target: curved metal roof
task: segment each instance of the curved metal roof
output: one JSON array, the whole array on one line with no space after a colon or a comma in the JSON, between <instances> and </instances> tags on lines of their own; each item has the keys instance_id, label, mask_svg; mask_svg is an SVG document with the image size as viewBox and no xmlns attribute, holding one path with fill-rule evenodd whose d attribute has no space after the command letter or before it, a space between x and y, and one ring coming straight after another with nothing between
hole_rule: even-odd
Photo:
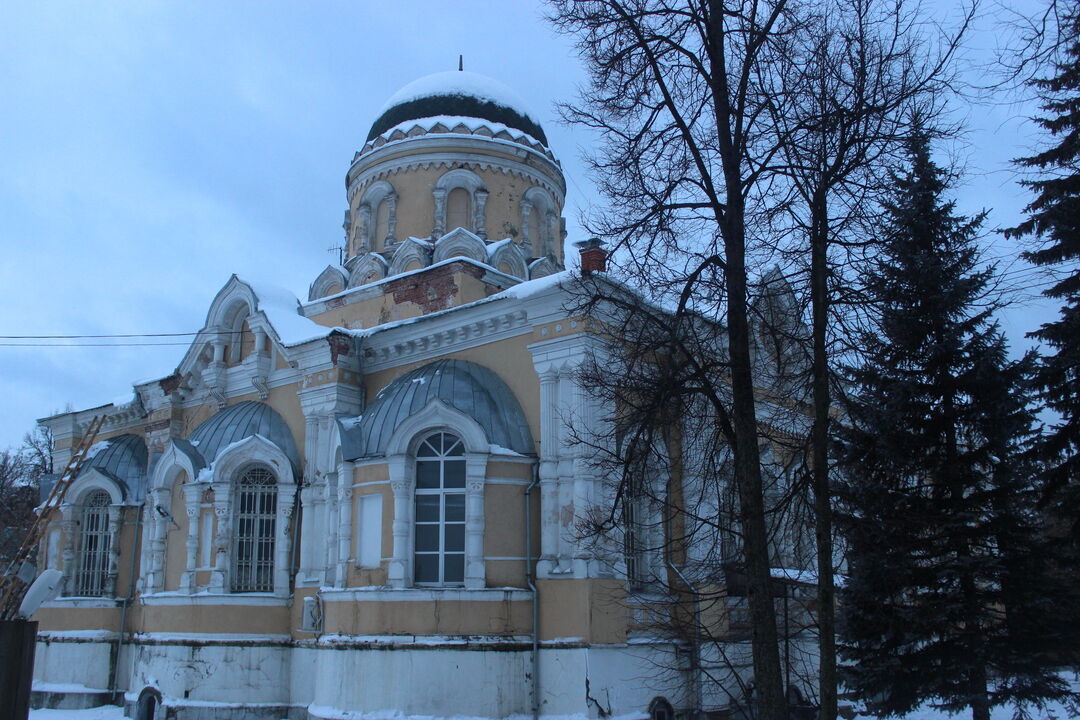
<instances>
[{"instance_id":1,"label":"curved metal roof","mask_svg":"<svg viewBox=\"0 0 1080 720\"><path fill-rule=\"evenodd\" d=\"M524 412L510 388L491 369L463 360L443 359L424 365L405 374L383 389L368 406L359 422L350 421L340 422L343 457L348 460L383 455L390 438L404 421L436 399L472 418L484 429L489 443L508 448L522 454L533 454L535 450Z\"/></svg>"},{"instance_id":2,"label":"curved metal roof","mask_svg":"<svg viewBox=\"0 0 1080 720\"><path fill-rule=\"evenodd\" d=\"M208 464L212 464L223 449L234 443L258 434L273 443L284 452L289 459L295 476L299 478L302 466L298 450L289 427L278 413L266 404L252 401L245 401L224 409L207 419L189 436L188 440Z\"/></svg>"},{"instance_id":3,"label":"curved metal roof","mask_svg":"<svg viewBox=\"0 0 1080 720\"><path fill-rule=\"evenodd\" d=\"M526 133L547 146L548 140L539 123L530 115L514 92L494 79L476 73L448 71L423 77L407 85L392 96L374 122L367 137L368 142L397 125L406 121L441 116L458 116L476 118L502 124Z\"/></svg>"},{"instance_id":4,"label":"curved metal roof","mask_svg":"<svg viewBox=\"0 0 1080 720\"><path fill-rule=\"evenodd\" d=\"M128 500L140 501L145 495L147 480L146 475L148 454L144 440L136 435L126 434L105 440L106 445L84 464L80 474L84 474L92 468L118 481L125 487Z\"/></svg>"}]
</instances>

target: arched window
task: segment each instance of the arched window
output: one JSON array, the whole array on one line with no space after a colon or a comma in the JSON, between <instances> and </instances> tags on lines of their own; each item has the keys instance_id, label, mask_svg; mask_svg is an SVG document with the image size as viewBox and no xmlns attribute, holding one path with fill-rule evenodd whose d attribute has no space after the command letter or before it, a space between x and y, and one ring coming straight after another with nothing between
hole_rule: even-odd
<instances>
[{"instance_id":1,"label":"arched window","mask_svg":"<svg viewBox=\"0 0 1080 720\"><path fill-rule=\"evenodd\" d=\"M456 187L447 195L446 228L449 231L459 227L470 231L473 229L470 214L470 194L468 190L462 187Z\"/></svg>"},{"instance_id":2,"label":"arched window","mask_svg":"<svg viewBox=\"0 0 1080 720\"><path fill-rule=\"evenodd\" d=\"M545 229L542 224L541 208L534 205L529 209L528 222L528 235L527 239L531 246L533 254L538 257L543 255L546 249L544 241Z\"/></svg>"},{"instance_id":3,"label":"arched window","mask_svg":"<svg viewBox=\"0 0 1080 720\"><path fill-rule=\"evenodd\" d=\"M233 506L233 542L231 583L233 592L274 592L274 568L275 534L277 510L277 489L275 476L263 466L250 466L241 473L236 485Z\"/></svg>"},{"instance_id":4,"label":"arched window","mask_svg":"<svg viewBox=\"0 0 1080 720\"><path fill-rule=\"evenodd\" d=\"M390 212L390 202L389 198L384 198L379 203L375 215L374 232L371 238L371 245L373 250L379 251L385 248L385 243L389 232Z\"/></svg>"},{"instance_id":5,"label":"arched window","mask_svg":"<svg viewBox=\"0 0 1080 720\"><path fill-rule=\"evenodd\" d=\"M82 511L78 567L74 591L75 596L105 596L107 593L112 530L110 526L109 509L111 502L109 494L102 490L95 490L87 496Z\"/></svg>"},{"instance_id":6,"label":"arched window","mask_svg":"<svg viewBox=\"0 0 1080 720\"><path fill-rule=\"evenodd\" d=\"M414 583L420 585L459 586L464 584L465 564L466 486L466 469L464 445L457 436L442 431L426 437L420 444L416 453L415 525L414 546Z\"/></svg>"}]
</instances>

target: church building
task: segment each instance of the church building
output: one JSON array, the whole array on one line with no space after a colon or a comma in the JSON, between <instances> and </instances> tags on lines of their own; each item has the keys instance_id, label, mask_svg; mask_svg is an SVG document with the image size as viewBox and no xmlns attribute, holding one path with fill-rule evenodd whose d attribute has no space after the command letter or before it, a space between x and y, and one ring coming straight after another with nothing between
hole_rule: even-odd
<instances>
[{"instance_id":1,"label":"church building","mask_svg":"<svg viewBox=\"0 0 1080 720\"><path fill-rule=\"evenodd\" d=\"M565 177L541 127L513 92L491 79L469 72L445 72L418 79L395 94L381 109L346 172L345 253L313 279L305 298L232 275L211 303L203 326L170 376L135 384L129 402L62 413L40 421L54 434L54 463L62 467L96 415L106 416L92 454L59 506L42 508L51 521L39 552L39 566L65 572L63 592L34 615L40 623L34 687L38 704L82 708L117 700L138 720L326 719L377 716L481 717L649 715L668 718L689 704L685 660L672 640L635 630L635 612L628 604L625 568L580 541L574 524L598 499L602 482L568 424L589 428L603 413L573 373L597 339L588 321L566 310L577 275L563 269ZM585 266L602 269L602 251L584 243Z\"/></svg>"}]
</instances>

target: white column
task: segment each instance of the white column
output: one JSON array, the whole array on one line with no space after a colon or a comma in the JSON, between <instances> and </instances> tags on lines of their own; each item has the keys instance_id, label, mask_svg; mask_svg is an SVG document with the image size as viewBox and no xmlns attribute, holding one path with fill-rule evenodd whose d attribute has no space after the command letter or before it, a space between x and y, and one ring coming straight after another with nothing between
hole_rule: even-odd
<instances>
[{"instance_id":1,"label":"white column","mask_svg":"<svg viewBox=\"0 0 1080 720\"><path fill-rule=\"evenodd\" d=\"M486 224L486 204L489 193L483 189L477 189L474 194L474 224L476 235L482 239L487 239Z\"/></svg>"},{"instance_id":2,"label":"white column","mask_svg":"<svg viewBox=\"0 0 1080 720\"><path fill-rule=\"evenodd\" d=\"M557 369L550 367L540 373L541 446L540 451L540 516L541 520L540 555L537 565L537 574L546 575L556 570L557 564L556 560L558 540L558 495L557 491L558 475L557 461L558 453L558 422L557 407L559 375Z\"/></svg>"},{"instance_id":3,"label":"white column","mask_svg":"<svg viewBox=\"0 0 1080 720\"><path fill-rule=\"evenodd\" d=\"M122 505L109 505L108 510L109 526L111 533L111 540L107 559L108 563L105 593L107 597L116 597L116 593L121 533L121 517ZM134 552L134 545L130 551Z\"/></svg>"},{"instance_id":4,"label":"white column","mask_svg":"<svg viewBox=\"0 0 1080 720\"><path fill-rule=\"evenodd\" d=\"M215 593L224 593L229 590L230 574L229 561L231 533L231 489L227 483L213 483L214 497L214 513L217 525L214 541L214 568L211 574L209 590Z\"/></svg>"},{"instance_id":5,"label":"white column","mask_svg":"<svg viewBox=\"0 0 1080 720\"><path fill-rule=\"evenodd\" d=\"M405 587L412 583L412 564L409 556L411 551L412 506L414 482L407 466L406 458L402 456L388 458L391 484L394 497L394 518L392 526L393 542L393 553L388 572L388 582L393 587Z\"/></svg>"},{"instance_id":6,"label":"white column","mask_svg":"<svg viewBox=\"0 0 1080 720\"><path fill-rule=\"evenodd\" d=\"M162 517L156 509L159 505L168 511L167 502L163 502L162 492L153 492L149 498L149 505L146 509L147 519L147 543L144 550L145 566L146 571L144 591L148 593L153 593L163 591L167 530L167 519Z\"/></svg>"},{"instance_id":7,"label":"white column","mask_svg":"<svg viewBox=\"0 0 1080 720\"><path fill-rule=\"evenodd\" d=\"M356 254L365 253L371 251L371 238L370 238L372 223L372 210L370 206L362 203L359 207L359 229L356 235L358 239L356 250Z\"/></svg>"},{"instance_id":8,"label":"white column","mask_svg":"<svg viewBox=\"0 0 1080 720\"><path fill-rule=\"evenodd\" d=\"M64 578L64 595L70 595L74 591L75 579L78 570L75 559L75 547L77 528L75 517L78 508L72 504L66 504L61 507L63 538L63 549L62 553Z\"/></svg>"},{"instance_id":9,"label":"white column","mask_svg":"<svg viewBox=\"0 0 1080 720\"><path fill-rule=\"evenodd\" d=\"M574 482L575 466L571 432L568 423L581 420L577 417L575 404L576 386L569 369L562 368L558 390L557 416L561 419L556 428L558 461L557 498L557 564L559 574L569 574L573 572L573 556L574 544L570 535L573 531L574 513Z\"/></svg>"},{"instance_id":10,"label":"white column","mask_svg":"<svg viewBox=\"0 0 1080 720\"><path fill-rule=\"evenodd\" d=\"M485 528L484 505L484 496L486 465L487 456L469 453L466 458L466 519L465 544L465 587L469 589L480 589L486 586L486 569L484 559L484 534Z\"/></svg>"},{"instance_id":11,"label":"white column","mask_svg":"<svg viewBox=\"0 0 1080 720\"><path fill-rule=\"evenodd\" d=\"M441 237L445 234L446 213L446 202L447 192L445 189L437 188L432 191L435 205L433 235L433 239L437 239Z\"/></svg>"},{"instance_id":12,"label":"white column","mask_svg":"<svg viewBox=\"0 0 1080 720\"><path fill-rule=\"evenodd\" d=\"M522 236L521 248L526 258L533 257L533 248L530 233L530 229L532 205L531 201L523 199L520 204L521 212L521 238Z\"/></svg>"},{"instance_id":13,"label":"white column","mask_svg":"<svg viewBox=\"0 0 1080 720\"><path fill-rule=\"evenodd\" d=\"M336 585L336 575L338 564L338 554L339 548L338 535L340 530L338 522L339 518L337 483L337 473L327 477L324 488L325 498L324 510L325 516L325 526L327 530L327 537L321 561L324 569L322 585ZM334 483L330 482L332 476Z\"/></svg>"},{"instance_id":14,"label":"white column","mask_svg":"<svg viewBox=\"0 0 1080 720\"><path fill-rule=\"evenodd\" d=\"M396 192L391 192L385 197L388 207L388 213L387 234L384 240L384 249L389 249L396 243L396 227L397 221L396 212L397 196Z\"/></svg>"},{"instance_id":15,"label":"white column","mask_svg":"<svg viewBox=\"0 0 1080 720\"><path fill-rule=\"evenodd\" d=\"M283 596L289 594L289 558L291 554L291 542L290 521L293 515L295 499L294 493L295 485L278 485L278 495L277 536L275 544L274 575L275 575L274 588L275 594Z\"/></svg>"},{"instance_id":16,"label":"white column","mask_svg":"<svg viewBox=\"0 0 1080 720\"><path fill-rule=\"evenodd\" d=\"M348 575L348 565L352 543L352 532L353 462L343 461L338 470L338 534L337 570L335 578L335 587L342 588L346 586Z\"/></svg>"}]
</instances>

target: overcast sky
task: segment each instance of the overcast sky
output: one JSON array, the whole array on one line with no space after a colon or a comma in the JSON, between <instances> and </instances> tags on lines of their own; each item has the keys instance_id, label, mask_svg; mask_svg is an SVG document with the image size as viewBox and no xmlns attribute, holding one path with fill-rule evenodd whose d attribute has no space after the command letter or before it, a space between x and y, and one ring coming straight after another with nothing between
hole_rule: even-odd
<instances>
[{"instance_id":1,"label":"overcast sky","mask_svg":"<svg viewBox=\"0 0 1080 720\"><path fill-rule=\"evenodd\" d=\"M202 327L210 301L232 273L276 282L305 299L308 284L335 255L326 250L343 238L344 176L378 109L394 91L419 76L455 68L461 52L467 69L492 76L516 90L539 117L567 175L569 240L581 239L576 213L596 199L577 157L588 136L555 123L554 101L571 100L585 76L567 39L553 35L536 3L521 0L390 3L372 2L56 2L0 2L0 336L193 332ZM0 346L0 449L17 444L36 419L70 407L82 409L130 396L132 382L171 374L185 347L42 348ZM1015 223L1026 198L1007 162L1035 146L1024 108L999 106L964 111L975 128L963 149L972 168L959 198L962 213L992 207L990 227ZM1028 306L1011 311L1004 324L1014 342L1048 315L1043 307ZM975 57L993 45L996 35L985 21L969 43ZM937 17L948 17L955 4L942 0ZM993 255L1013 252L997 240Z\"/></svg>"}]
</instances>

